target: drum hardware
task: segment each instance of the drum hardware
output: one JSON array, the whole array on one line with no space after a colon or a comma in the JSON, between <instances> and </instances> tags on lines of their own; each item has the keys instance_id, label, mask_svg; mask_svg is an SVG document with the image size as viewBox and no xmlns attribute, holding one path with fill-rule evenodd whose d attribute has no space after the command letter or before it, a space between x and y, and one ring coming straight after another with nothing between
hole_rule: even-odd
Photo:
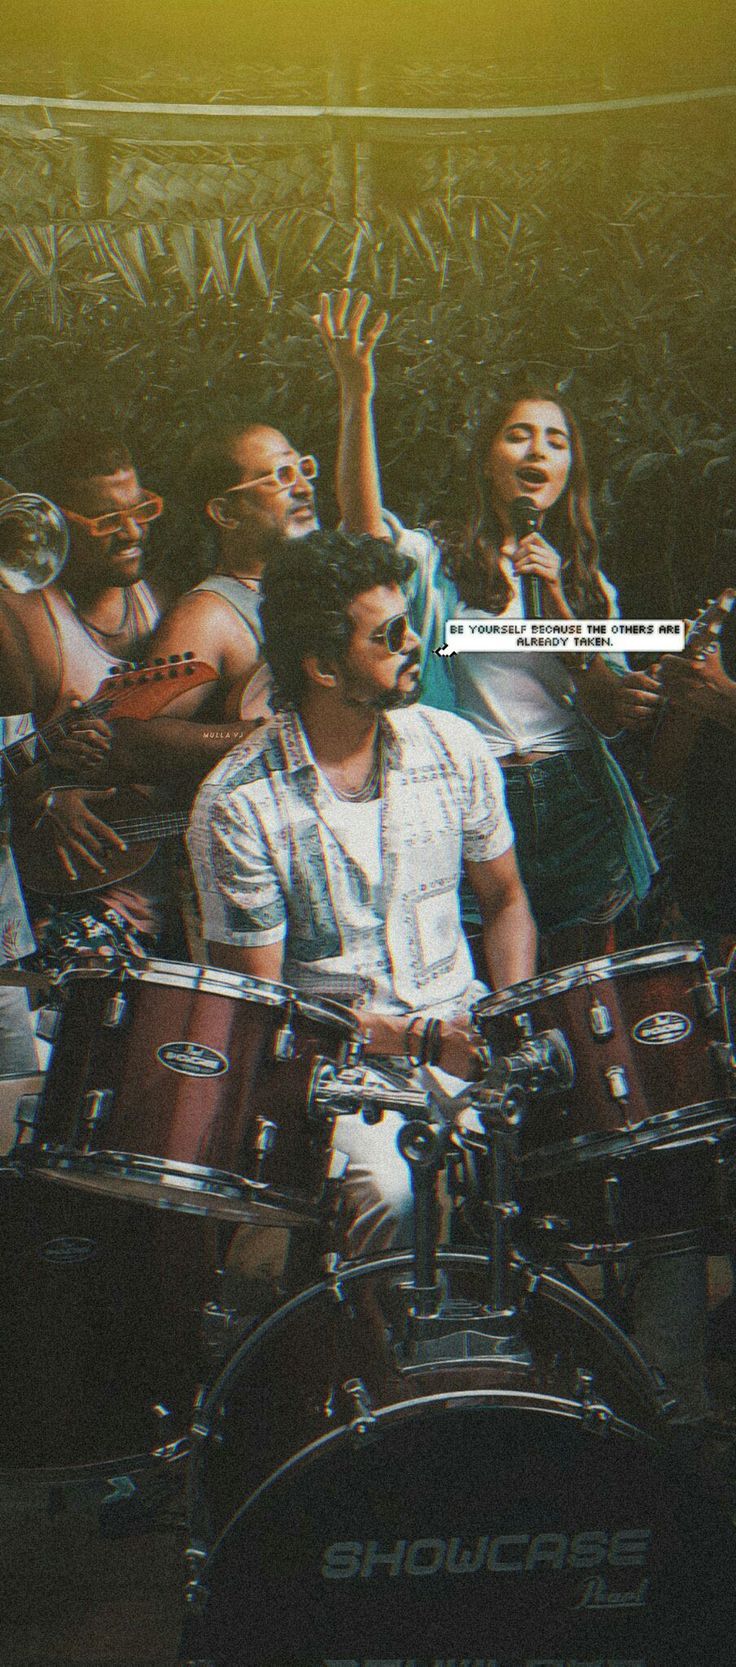
<instances>
[{"instance_id":1,"label":"drum hardware","mask_svg":"<svg viewBox=\"0 0 736 1667\"><path fill-rule=\"evenodd\" d=\"M263 1166L263 1160L273 1149L276 1143L278 1132L277 1125L272 1121L263 1117L258 1117L255 1121L255 1127L251 1147L256 1157L256 1179L261 1179L260 1172Z\"/></svg>"},{"instance_id":2,"label":"drum hardware","mask_svg":"<svg viewBox=\"0 0 736 1667\"><path fill-rule=\"evenodd\" d=\"M209 1359L219 1360L223 1358L241 1319L240 1311L233 1307L222 1305L214 1299L204 1303L201 1313L201 1343Z\"/></svg>"},{"instance_id":3,"label":"drum hardware","mask_svg":"<svg viewBox=\"0 0 736 1667\"><path fill-rule=\"evenodd\" d=\"M517 1029L525 1039L529 1039L533 1034L533 1022L531 1016L528 1012L522 1012L514 1015L514 1024Z\"/></svg>"},{"instance_id":4,"label":"drum hardware","mask_svg":"<svg viewBox=\"0 0 736 1667\"><path fill-rule=\"evenodd\" d=\"M114 1098L112 1090L108 1089L101 1090L97 1089L89 1092L85 1095L82 1121L90 1133L109 1116Z\"/></svg>"},{"instance_id":5,"label":"drum hardware","mask_svg":"<svg viewBox=\"0 0 736 1667\"><path fill-rule=\"evenodd\" d=\"M607 1040L614 1032L614 1026L609 1009L603 1002L597 1001L589 1008L589 1023L592 1036L599 1040Z\"/></svg>"},{"instance_id":6,"label":"drum hardware","mask_svg":"<svg viewBox=\"0 0 736 1667\"><path fill-rule=\"evenodd\" d=\"M604 1075L607 1082L611 1097L616 1101L621 1101L629 1098L630 1092L629 1085L625 1069L621 1066L611 1066L605 1069Z\"/></svg>"},{"instance_id":7,"label":"drum hardware","mask_svg":"<svg viewBox=\"0 0 736 1667\"><path fill-rule=\"evenodd\" d=\"M409 1166L413 1197L413 1279L401 1288L407 1304L403 1332L395 1344L395 1356L402 1370L415 1370L433 1363L439 1365L466 1359L500 1361L521 1370L532 1363L519 1330L517 1309L508 1300L507 1225L517 1206L501 1200L507 1176L500 1135L489 1136L492 1151L494 1212L491 1254L491 1304L478 1305L450 1298L437 1272L439 1226L438 1181L455 1133L450 1126L437 1127L417 1120L405 1123L396 1139L399 1151Z\"/></svg>"},{"instance_id":8,"label":"drum hardware","mask_svg":"<svg viewBox=\"0 0 736 1667\"><path fill-rule=\"evenodd\" d=\"M200 1573L206 1562L208 1553L206 1545L199 1541L190 1541L184 1552L184 1558L187 1575L184 1591L185 1604L190 1613L203 1615L206 1610L209 1594L200 1577ZM195 1662L192 1667L198 1667Z\"/></svg>"},{"instance_id":9,"label":"drum hardware","mask_svg":"<svg viewBox=\"0 0 736 1667\"><path fill-rule=\"evenodd\" d=\"M727 1042L714 1041L710 1045L712 1054L719 1068L734 1082L736 1081L736 1050Z\"/></svg>"},{"instance_id":10,"label":"drum hardware","mask_svg":"<svg viewBox=\"0 0 736 1667\"><path fill-rule=\"evenodd\" d=\"M307 1110L314 1121L321 1123L324 1111L337 1115L360 1114L367 1123L380 1121L384 1110L395 1109L404 1113L433 1113L433 1101L428 1093L413 1088L408 1084L395 1084L372 1068L359 1067L338 1069L326 1061L317 1060L309 1086Z\"/></svg>"},{"instance_id":11,"label":"drum hardware","mask_svg":"<svg viewBox=\"0 0 736 1667\"><path fill-rule=\"evenodd\" d=\"M608 1175L604 1181L604 1190L606 1219L613 1241L620 1240L623 1236L621 1229L620 1214L621 1184L619 1175Z\"/></svg>"},{"instance_id":12,"label":"drum hardware","mask_svg":"<svg viewBox=\"0 0 736 1667\"><path fill-rule=\"evenodd\" d=\"M596 1399L593 1392L595 1380L593 1372L585 1368L578 1367L576 1371L575 1394L574 1399L579 1403L581 1419L584 1424L602 1431L613 1416L612 1410L607 1404Z\"/></svg>"},{"instance_id":13,"label":"drum hardware","mask_svg":"<svg viewBox=\"0 0 736 1667\"><path fill-rule=\"evenodd\" d=\"M104 1027L112 1029L120 1027L124 1022L128 1009L128 1004L122 994L118 993L110 999L106 1006L102 1022Z\"/></svg>"},{"instance_id":14,"label":"drum hardware","mask_svg":"<svg viewBox=\"0 0 736 1667\"><path fill-rule=\"evenodd\" d=\"M41 1040L51 1043L56 1040L61 1020L61 1008L57 1005L45 1005L38 1010L35 1026L36 1034Z\"/></svg>"},{"instance_id":15,"label":"drum hardware","mask_svg":"<svg viewBox=\"0 0 736 1667\"><path fill-rule=\"evenodd\" d=\"M15 1110L15 1122L18 1134L16 1139L20 1140L23 1129L33 1129L36 1123L41 1097L40 1093L19 1096Z\"/></svg>"},{"instance_id":16,"label":"drum hardware","mask_svg":"<svg viewBox=\"0 0 736 1667\"><path fill-rule=\"evenodd\" d=\"M543 1031L525 1041L520 1048L508 1055L494 1055L493 1061L483 1079L479 1094L474 1084L475 1097L481 1108L481 1115L494 1109L484 1096L484 1091L499 1092L505 1096L517 1087L524 1096L539 1097L572 1087L575 1080L575 1068L571 1052L562 1031L555 1029ZM504 1112L505 1121L516 1122L524 1113L520 1102L511 1108L511 1116Z\"/></svg>"},{"instance_id":17,"label":"drum hardware","mask_svg":"<svg viewBox=\"0 0 736 1667\"><path fill-rule=\"evenodd\" d=\"M349 1427L349 1434L352 1439L364 1440L369 1434L376 1423L374 1404L363 1380L357 1376L346 1380L341 1386L341 1392L346 1399L352 1416Z\"/></svg>"},{"instance_id":18,"label":"drum hardware","mask_svg":"<svg viewBox=\"0 0 736 1667\"><path fill-rule=\"evenodd\" d=\"M273 1058L282 1061L289 1061L294 1057L296 1050L296 1036L293 1026L293 1002L287 1001L282 1021L274 1035L273 1044Z\"/></svg>"},{"instance_id":19,"label":"drum hardware","mask_svg":"<svg viewBox=\"0 0 736 1667\"><path fill-rule=\"evenodd\" d=\"M715 1017L719 1011L719 1003L717 990L709 973L703 981L692 985L692 993L701 1014L706 1021Z\"/></svg>"}]
</instances>

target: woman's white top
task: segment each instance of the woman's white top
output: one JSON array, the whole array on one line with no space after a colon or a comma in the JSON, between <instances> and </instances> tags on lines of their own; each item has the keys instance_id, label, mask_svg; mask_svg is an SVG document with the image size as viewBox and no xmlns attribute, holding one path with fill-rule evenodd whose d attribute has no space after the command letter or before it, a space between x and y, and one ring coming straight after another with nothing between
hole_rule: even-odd
<instances>
[{"instance_id":1,"label":"woman's white top","mask_svg":"<svg viewBox=\"0 0 736 1667\"><path fill-rule=\"evenodd\" d=\"M587 747L586 729L573 704L574 684L556 652L535 651L480 652L463 650L452 657L451 665L459 715L474 723L482 732L495 756L502 757L511 753L543 752L553 754ZM458 619L523 618L520 582L509 557L500 557L501 570L514 591L507 606L498 617L458 602ZM615 589L600 575L614 615L618 613Z\"/></svg>"}]
</instances>

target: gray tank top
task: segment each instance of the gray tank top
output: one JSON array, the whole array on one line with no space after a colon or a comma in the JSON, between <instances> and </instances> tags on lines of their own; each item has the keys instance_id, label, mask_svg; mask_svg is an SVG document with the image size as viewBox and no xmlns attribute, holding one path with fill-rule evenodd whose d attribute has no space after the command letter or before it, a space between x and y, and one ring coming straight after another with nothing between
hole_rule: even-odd
<instances>
[{"instance_id":1,"label":"gray tank top","mask_svg":"<svg viewBox=\"0 0 736 1667\"><path fill-rule=\"evenodd\" d=\"M213 574L198 583L194 588L195 592L204 591L217 594L230 604L251 632L260 652L263 646L263 636L259 614L261 594L260 585L255 581L248 583L228 574Z\"/></svg>"}]
</instances>

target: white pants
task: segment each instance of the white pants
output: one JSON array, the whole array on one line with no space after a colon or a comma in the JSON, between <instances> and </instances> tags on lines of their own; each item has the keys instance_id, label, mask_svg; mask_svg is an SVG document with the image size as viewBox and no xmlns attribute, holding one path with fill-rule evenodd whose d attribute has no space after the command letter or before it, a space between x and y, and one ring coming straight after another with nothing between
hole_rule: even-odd
<instances>
[{"instance_id":1,"label":"white pants","mask_svg":"<svg viewBox=\"0 0 736 1667\"><path fill-rule=\"evenodd\" d=\"M350 1160L343 1182L343 1218L347 1254L352 1258L385 1250L391 1247L408 1248L412 1241L412 1192L409 1167L397 1149L397 1136L405 1121L396 1110L386 1110L379 1124L367 1125L360 1115L341 1115L336 1120L333 1137L333 1151L345 1153Z\"/></svg>"}]
</instances>

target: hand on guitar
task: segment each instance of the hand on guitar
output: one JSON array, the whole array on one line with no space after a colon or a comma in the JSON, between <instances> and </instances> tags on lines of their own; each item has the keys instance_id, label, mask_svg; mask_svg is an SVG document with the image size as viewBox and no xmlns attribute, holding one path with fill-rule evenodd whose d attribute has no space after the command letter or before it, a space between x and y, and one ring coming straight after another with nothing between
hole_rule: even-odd
<instances>
[{"instance_id":1,"label":"hand on guitar","mask_svg":"<svg viewBox=\"0 0 736 1667\"><path fill-rule=\"evenodd\" d=\"M662 702L661 682L653 667L648 671L630 671L617 679L618 687L613 690L612 704L614 718L619 728L630 730L644 730L652 726Z\"/></svg>"},{"instance_id":2,"label":"hand on guitar","mask_svg":"<svg viewBox=\"0 0 736 1667\"><path fill-rule=\"evenodd\" d=\"M662 659L662 674L666 693L670 706L676 711L683 712L699 719L707 719L736 728L736 682L730 679L724 669L718 639L706 644L701 652L691 658L669 655Z\"/></svg>"},{"instance_id":3,"label":"hand on guitar","mask_svg":"<svg viewBox=\"0 0 736 1667\"><path fill-rule=\"evenodd\" d=\"M55 788L43 794L38 804L39 813L36 817L34 829L43 822L50 836L50 842L65 873L73 881L77 879L79 863L85 863L102 876L106 874L105 858L108 853L127 851L126 843L90 808L93 802L97 804L110 800L114 795L115 789L91 790L76 788Z\"/></svg>"},{"instance_id":4,"label":"hand on guitar","mask_svg":"<svg viewBox=\"0 0 736 1667\"><path fill-rule=\"evenodd\" d=\"M51 763L76 777L100 771L108 759L112 744L113 730L105 720L84 711L84 703L78 699L71 701L71 711L79 710L80 716L78 726L68 717L66 730L55 743L51 757Z\"/></svg>"}]
</instances>

